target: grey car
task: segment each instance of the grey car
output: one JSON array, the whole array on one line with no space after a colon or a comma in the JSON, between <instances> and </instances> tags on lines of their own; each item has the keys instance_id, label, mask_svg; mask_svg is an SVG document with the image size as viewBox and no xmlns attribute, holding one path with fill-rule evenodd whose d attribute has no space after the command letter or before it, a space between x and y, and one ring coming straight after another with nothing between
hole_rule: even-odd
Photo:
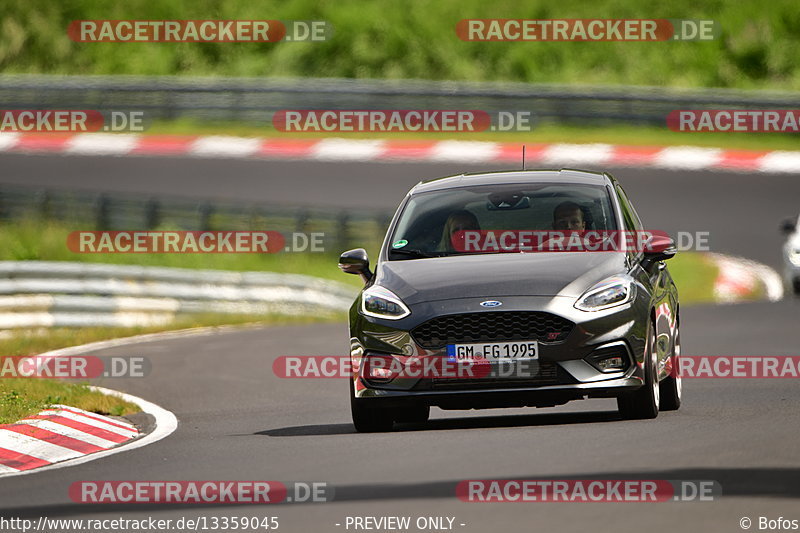
<instances>
[{"instance_id":1,"label":"grey car","mask_svg":"<svg viewBox=\"0 0 800 533\"><path fill-rule=\"evenodd\" d=\"M516 237L527 231L609 234L645 232L642 222L619 183L607 173L562 169L463 174L420 183L407 194L392 220L373 272L364 248L342 253L338 265L344 272L360 275L366 284L350 310L350 353L353 371L350 386L351 415L357 431L386 431L396 423L427 421L432 405L446 410L561 405L574 399L616 398L621 416L632 419L655 418L661 410L677 410L681 404L679 309L678 292L665 263L676 251L671 239L662 236L659 246L570 250L514 247L472 250L456 244L471 234L483 238L500 231ZM440 372L445 363L465 364L468 372ZM430 372L403 372L413 364ZM468 368L482 369L475 376Z\"/></svg>"}]
</instances>

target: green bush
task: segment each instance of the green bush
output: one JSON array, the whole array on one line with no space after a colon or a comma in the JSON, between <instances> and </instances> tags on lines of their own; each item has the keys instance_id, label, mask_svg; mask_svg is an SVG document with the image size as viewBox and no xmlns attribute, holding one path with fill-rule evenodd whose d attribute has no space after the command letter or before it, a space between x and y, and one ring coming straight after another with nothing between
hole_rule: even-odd
<instances>
[{"instance_id":1,"label":"green bush","mask_svg":"<svg viewBox=\"0 0 800 533\"><path fill-rule=\"evenodd\" d=\"M44 0L5 0L0 8L0 71L22 73L323 77L512 81L555 83L796 89L800 88L800 67L796 59L800 50L800 11L791 0L725 2L721 0L677 0L650 4L633 0L562 0L558 2L501 0L493 2L474 0L425 1L297 0L292 1L208 0L165 0L158 2L135 0L113 4L103 1L48 2ZM322 43L72 43L65 30L72 19L209 19L328 20L335 28L333 39ZM601 18L681 18L717 20L723 32L719 39L708 42L463 42L455 35L455 23L464 18Z\"/></svg>"}]
</instances>

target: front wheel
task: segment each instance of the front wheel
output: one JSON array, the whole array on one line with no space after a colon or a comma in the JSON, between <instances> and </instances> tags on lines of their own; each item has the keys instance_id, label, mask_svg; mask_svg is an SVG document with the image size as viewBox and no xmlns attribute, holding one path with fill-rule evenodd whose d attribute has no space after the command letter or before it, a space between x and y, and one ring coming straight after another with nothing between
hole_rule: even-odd
<instances>
[{"instance_id":1,"label":"front wheel","mask_svg":"<svg viewBox=\"0 0 800 533\"><path fill-rule=\"evenodd\" d=\"M351 414L353 423L357 432L384 432L392 430L394 421L393 414L390 410L369 406L369 400L359 399L355 398L353 383L351 379L350 386L350 396Z\"/></svg>"},{"instance_id":2,"label":"front wheel","mask_svg":"<svg viewBox=\"0 0 800 533\"><path fill-rule=\"evenodd\" d=\"M660 387L658 383L654 325L650 322L648 326L644 356L644 366L645 382L641 388L632 393L628 393L617 398L618 410L624 419L652 419L658 416L660 401Z\"/></svg>"},{"instance_id":3,"label":"front wheel","mask_svg":"<svg viewBox=\"0 0 800 533\"><path fill-rule=\"evenodd\" d=\"M682 379L680 375L679 359L680 355L680 333L677 329L673 350L671 357L671 374L661 382L660 387L661 403L659 408L663 411L668 411L677 410L681 407L682 387Z\"/></svg>"}]
</instances>

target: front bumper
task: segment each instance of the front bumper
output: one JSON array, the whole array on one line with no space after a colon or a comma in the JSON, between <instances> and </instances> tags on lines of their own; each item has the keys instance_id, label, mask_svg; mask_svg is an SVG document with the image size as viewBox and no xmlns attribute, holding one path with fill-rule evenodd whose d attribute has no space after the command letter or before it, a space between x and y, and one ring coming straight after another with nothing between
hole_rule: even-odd
<instances>
[{"instance_id":1,"label":"front bumper","mask_svg":"<svg viewBox=\"0 0 800 533\"><path fill-rule=\"evenodd\" d=\"M470 379L398 377L389 381L373 380L365 371L364 359L373 355L385 357L394 354L407 358L447 358L446 347L426 348L419 344L411 332L418 326L435 317L463 313L493 313L502 311L481 309L478 304L486 298L468 298L425 303L412 306L412 314L398 322L364 317L355 308L351 310L351 355L356 372L352 375L356 398L391 406L415 404L436 406L446 409L525 406L554 406L576 399L595 397L615 397L641 387L643 383L642 358L650 303L637 299L624 305L596 312L581 311L573 307L574 299L566 297L533 297L515 296L502 298L504 311L543 311L575 323L568 335L554 342L539 341L538 367L523 375L512 372L508 376L494 374L482 378ZM612 346L626 356L628 365L621 371L603 372L592 362L592 356ZM492 339L499 342L511 339Z\"/></svg>"},{"instance_id":2,"label":"front bumper","mask_svg":"<svg viewBox=\"0 0 800 533\"><path fill-rule=\"evenodd\" d=\"M356 396L384 407L397 407L413 405L435 406L447 410L516 407L550 407L563 404L573 400L589 398L613 398L629 391L635 391L644 384L641 378L631 376L599 382L516 388L489 388L485 389L465 388L457 390L439 391L411 391L381 390L365 387Z\"/></svg>"}]
</instances>

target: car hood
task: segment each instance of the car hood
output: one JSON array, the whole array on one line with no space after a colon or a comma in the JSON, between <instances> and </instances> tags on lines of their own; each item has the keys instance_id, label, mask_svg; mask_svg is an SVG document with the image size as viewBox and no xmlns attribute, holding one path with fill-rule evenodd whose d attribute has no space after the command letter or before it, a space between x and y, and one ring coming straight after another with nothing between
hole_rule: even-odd
<instances>
[{"instance_id":1,"label":"car hood","mask_svg":"<svg viewBox=\"0 0 800 533\"><path fill-rule=\"evenodd\" d=\"M579 253L498 254L459 256L381 262L377 270L375 282L393 292L409 305L446 299L483 297L492 298L507 296L565 296L577 298L598 281L626 271L624 253L614 252Z\"/></svg>"}]
</instances>

